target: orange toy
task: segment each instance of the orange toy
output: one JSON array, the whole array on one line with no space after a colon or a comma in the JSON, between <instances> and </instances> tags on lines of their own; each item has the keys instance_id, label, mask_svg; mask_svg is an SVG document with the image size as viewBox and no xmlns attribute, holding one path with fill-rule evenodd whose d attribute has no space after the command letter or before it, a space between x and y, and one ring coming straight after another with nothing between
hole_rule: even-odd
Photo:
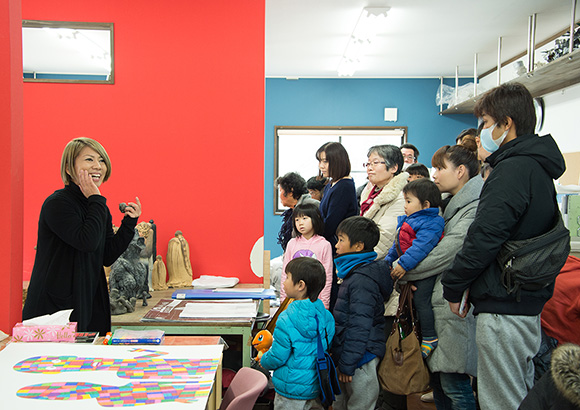
<instances>
[{"instance_id":1,"label":"orange toy","mask_svg":"<svg viewBox=\"0 0 580 410\"><path fill-rule=\"evenodd\" d=\"M273 338L271 333L267 330L262 330L257 333L252 342L252 345L258 350L258 354L255 360L259 361L264 353L269 350L273 342Z\"/></svg>"}]
</instances>

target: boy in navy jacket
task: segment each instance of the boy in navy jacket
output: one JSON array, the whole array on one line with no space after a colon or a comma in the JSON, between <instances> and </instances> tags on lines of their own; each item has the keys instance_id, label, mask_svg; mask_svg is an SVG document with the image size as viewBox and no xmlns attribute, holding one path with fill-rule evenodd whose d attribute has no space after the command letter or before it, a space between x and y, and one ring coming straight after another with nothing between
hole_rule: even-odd
<instances>
[{"instance_id":1,"label":"boy in navy jacket","mask_svg":"<svg viewBox=\"0 0 580 410\"><path fill-rule=\"evenodd\" d=\"M336 326L336 333L332 349L333 357L338 369L339 380L342 393L338 396L333 406L335 410L347 409L366 410L374 410L380 389L377 374L378 363L385 353L385 336L384 301L388 300L393 288L392 279L387 273L386 261L375 261L377 254L373 250L379 240L380 232L375 222L365 217L355 216L343 220L337 228L338 241L336 245L337 253L335 260L339 285L337 301L333 310Z\"/></svg>"},{"instance_id":2,"label":"boy in navy jacket","mask_svg":"<svg viewBox=\"0 0 580 410\"><path fill-rule=\"evenodd\" d=\"M295 299L279 317L273 336L274 340L271 349L262 356L260 363L265 369L274 370L272 378L276 393L274 409L323 409L319 399L320 389L316 366L318 333L320 333L323 348L327 349L335 334L334 318L317 297L326 284L325 268L318 260L308 257L300 257L290 261L286 267L287 278L283 284L287 297ZM314 316L318 317L319 329Z\"/></svg>"},{"instance_id":3,"label":"boy in navy jacket","mask_svg":"<svg viewBox=\"0 0 580 410\"><path fill-rule=\"evenodd\" d=\"M413 269L431 252L441 239L444 229L444 220L439 214L439 207L441 203L441 194L435 183L428 179L421 179L410 182L403 188L405 215L398 217L397 236L385 259L391 269L391 276L396 280L402 278L406 272ZM418 314L423 339L421 345L422 354L425 359L437 345L438 341L435 329L431 298L436 280L438 276L433 276L413 282L417 288L413 296L414 304ZM398 259L394 267L393 262Z\"/></svg>"}]
</instances>

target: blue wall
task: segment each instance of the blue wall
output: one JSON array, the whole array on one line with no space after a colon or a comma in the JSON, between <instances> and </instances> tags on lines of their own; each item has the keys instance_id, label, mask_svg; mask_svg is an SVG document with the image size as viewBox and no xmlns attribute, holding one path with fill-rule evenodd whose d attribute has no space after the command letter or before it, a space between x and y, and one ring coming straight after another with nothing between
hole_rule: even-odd
<instances>
[{"instance_id":1,"label":"blue wall","mask_svg":"<svg viewBox=\"0 0 580 410\"><path fill-rule=\"evenodd\" d=\"M301 79L297 80L275 79L266 79L265 144L264 248L271 251L271 257L279 256L283 251L276 241L281 224L281 216L274 215L273 206L274 184L274 154L275 126L408 126L408 142L414 144L420 151L419 161L430 166L430 159L434 152L443 145L455 143L455 138L463 129L477 126L477 120L471 115L439 116L439 107L435 105L435 95L440 83L440 79ZM398 122L384 122L384 111L386 107L398 107ZM315 153L304 153L313 157Z\"/></svg>"}]
</instances>

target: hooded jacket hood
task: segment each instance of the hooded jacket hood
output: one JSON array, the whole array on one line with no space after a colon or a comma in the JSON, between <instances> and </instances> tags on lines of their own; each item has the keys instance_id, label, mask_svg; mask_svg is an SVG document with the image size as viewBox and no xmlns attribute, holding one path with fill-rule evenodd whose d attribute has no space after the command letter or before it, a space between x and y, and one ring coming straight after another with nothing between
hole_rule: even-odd
<instances>
[{"instance_id":1,"label":"hooded jacket hood","mask_svg":"<svg viewBox=\"0 0 580 410\"><path fill-rule=\"evenodd\" d=\"M565 344L555 349L552 355L552 362L551 373L556 387L562 395L576 406L580 407L580 346L572 344Z\"/></svg>"},{"instance_id":2,"label":"hooded jacket hood","mask_svg":"<svg viewBox=\"0 0 580 410\"><path fill-rule=\"evenodd\" d=\"M549 134L540 137L536 134L532 135L525 135L519 136L502 147L488 158L487 161L493 168L497 162L509 157L521 156L530 157L540 164L549 176L553 179L558 179L564 172L566 168L565 161L553 137Z\"/></svg>"},{"instance_id":3,"label":"hooded jacket hood","mask_svg":"<svg viewBox=\"0 0 580 410\"><path fill-rule=\"evenodd\" d=\"M322 328L324 321L326 309L321 301L312 302L308 299L302 300L295 300L287 307L288 314L292 319L294 325L301 336L307 339L313 339L317 337L318 330L314 318L317 314L319 316L319 320Z\"/></svg>"}]
</instances>

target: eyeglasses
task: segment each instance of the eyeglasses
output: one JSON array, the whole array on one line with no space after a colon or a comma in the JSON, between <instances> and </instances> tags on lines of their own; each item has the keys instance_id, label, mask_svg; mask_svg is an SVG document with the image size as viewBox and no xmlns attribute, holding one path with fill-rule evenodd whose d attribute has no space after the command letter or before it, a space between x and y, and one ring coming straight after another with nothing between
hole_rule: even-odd
<instances>
[{"instance_id":1,"label":"eyeglasses","mask_svg":"<svg viewBox=\"0 0 580 410\"><path fill-rule=\"evenodd\" d=\"M363 163L363 167L367 168L370 167L374 168L376 167L380 164L386 164L386 162L382 161L374 161L373 163L369 162Z\"/></svg>"},{"instance_id":2,"label":"eyeglasses","mask_svg":"<svg viewBox=\"0 0 580 410\"><path fill-rule=\"evenodd\" d=\"M404 159L415 160L416 158L417 157L410 155L406 155L408 156L403 156Z\"/></svg>"}]
</instances>

